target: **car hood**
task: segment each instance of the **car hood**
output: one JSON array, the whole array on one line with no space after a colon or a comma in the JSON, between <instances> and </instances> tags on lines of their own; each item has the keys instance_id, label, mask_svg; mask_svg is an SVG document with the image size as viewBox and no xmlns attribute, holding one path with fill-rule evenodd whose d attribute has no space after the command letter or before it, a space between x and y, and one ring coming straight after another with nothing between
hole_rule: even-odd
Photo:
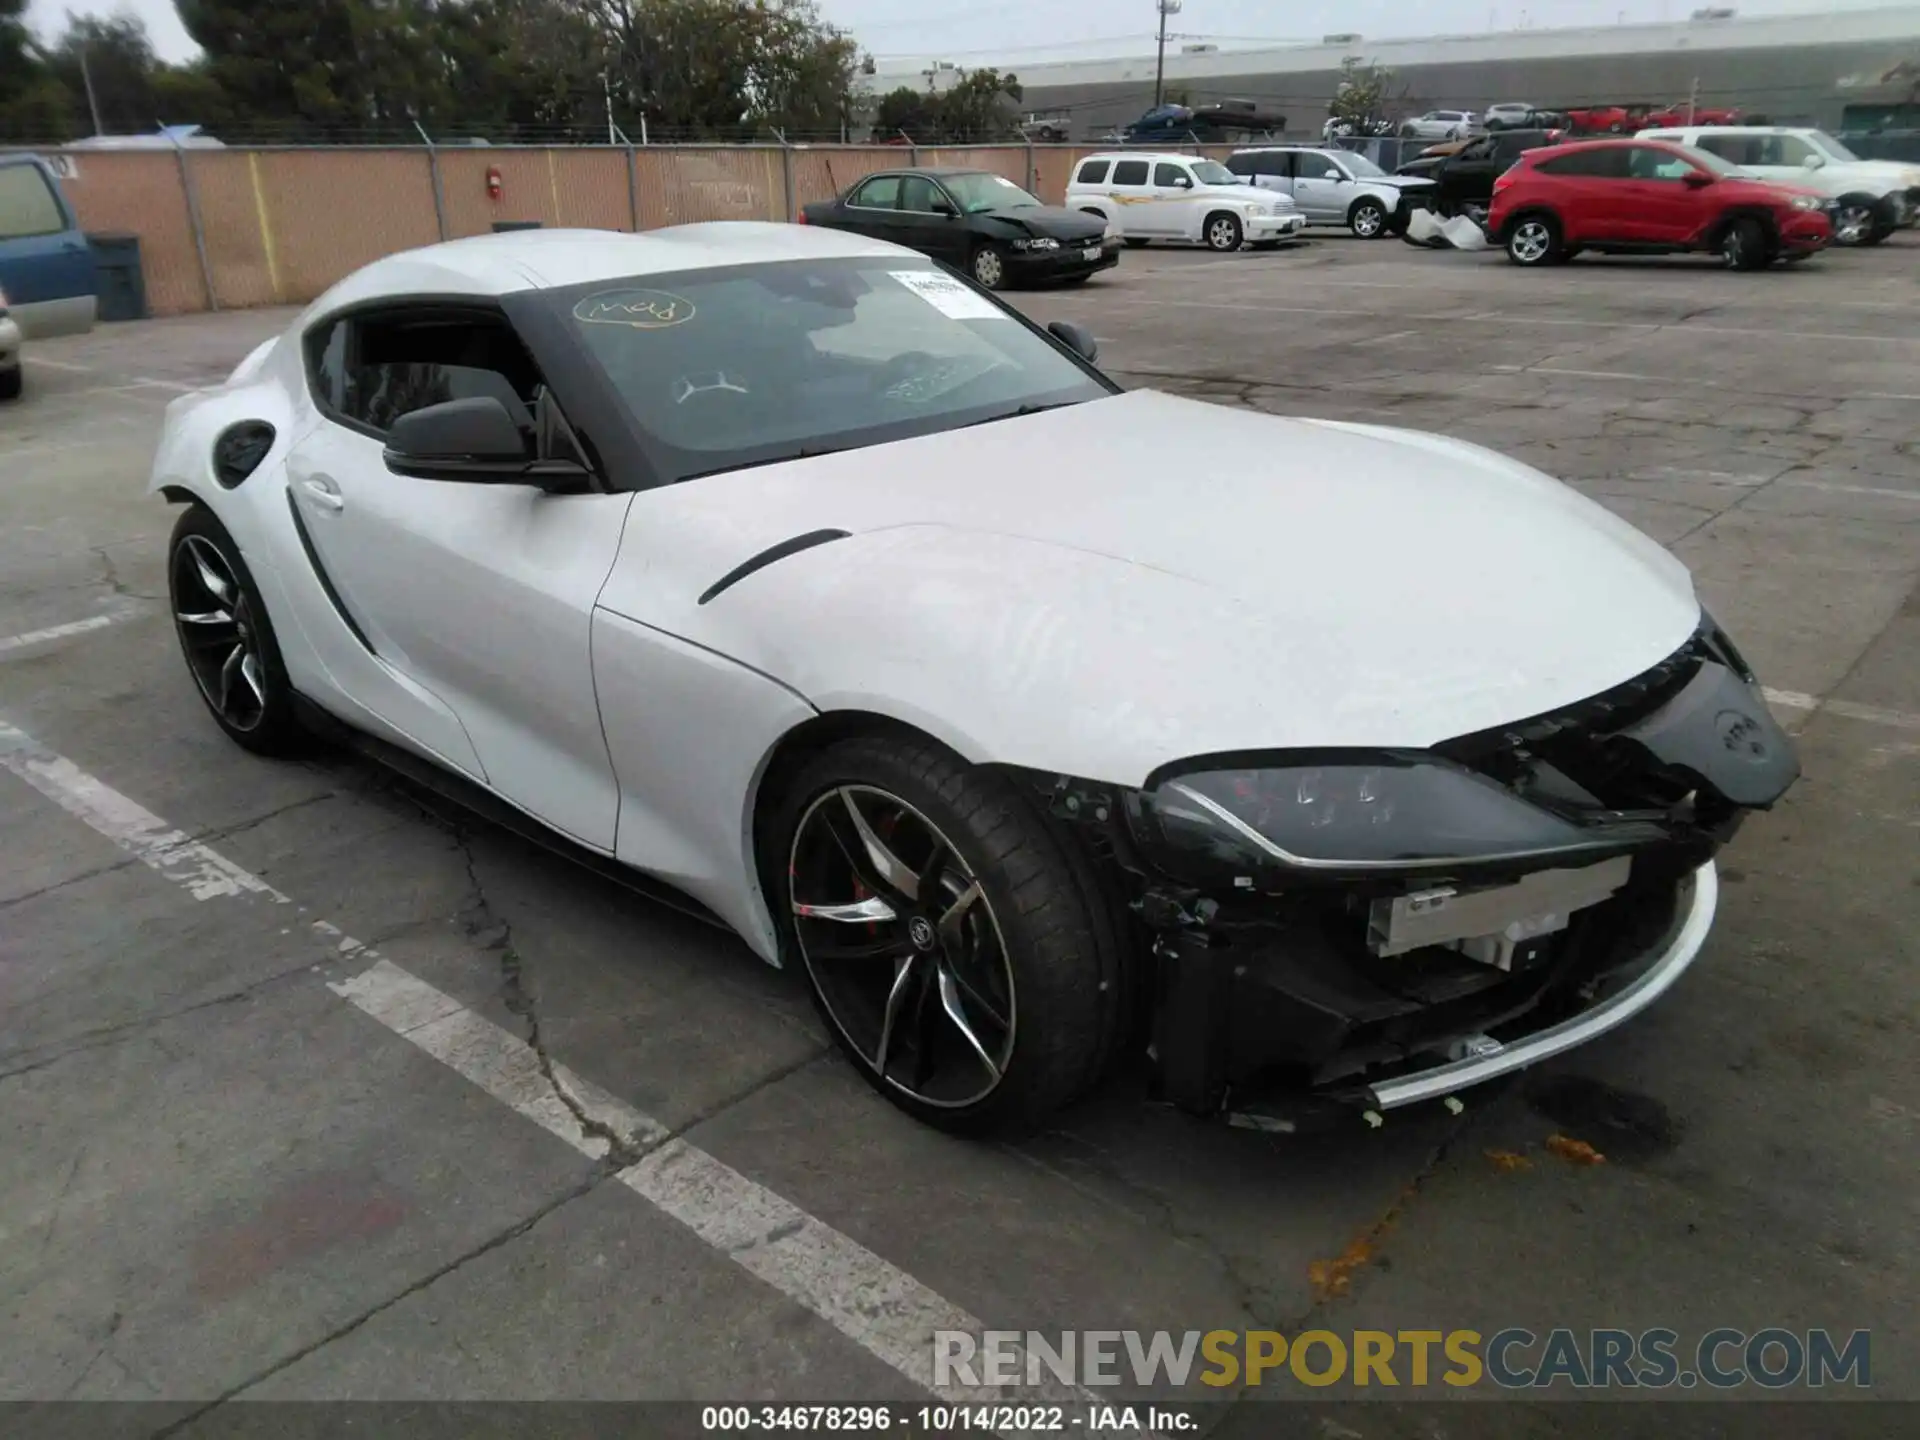
<instances>
[{"instance_id":1,"label":"car hood","mask_svg":"<svg viewBox=\"0 0 1920 1440\"><path fill-rule=\"evenodd\" d=\"M1655 542L1558 482L1481 447L1419 432L1268 416L1145 391L1066 409L639 493L601 606L749 664L822 708L872 710L920 726L968 756L1137 785L1157 766L1197 753L1324 746L1418 747L1571 704L1644 671L1685 643L1700 618L1687 572ZM766 564L702 603L709 586L770 546L830 529L847 533Z\"/></svg>"},{"instance_id":2,"label":"car hood","mask_svg":"<svg viewBox=\"0 0 1920 1440\"><path fill-rule=\"evenodd\" d=\"M1909 187L1920 185L1920 165L1896 161L1880 160L1862 160L1855 162L1836 162L1827 168L1847 175L1882 180L1894 186Z\"/></svg>"},{"instance_id":3,"label":"car hood","mask_svg":"<svg viewBox=\"0 0 1920 1440\"><path fill-rule=\"evenodd\" d=\"M1069 241L1101 238L1106 228L1105 220L1082 211L1056 206L1025 206L974 212L978 216L1000 222L1029 235Z\"/></svg>"}]
</instances>

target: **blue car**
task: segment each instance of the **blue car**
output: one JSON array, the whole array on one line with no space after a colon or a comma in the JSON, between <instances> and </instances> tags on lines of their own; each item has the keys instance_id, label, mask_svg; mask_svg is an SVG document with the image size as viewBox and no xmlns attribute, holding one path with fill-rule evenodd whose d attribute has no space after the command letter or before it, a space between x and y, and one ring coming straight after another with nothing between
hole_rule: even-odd
<instances>
[{"instance_id":1,"label":"blue car","mask_svg":"<svg viewBox=\"0 0 1920 1440\"><path fill-rule=\"evenodd\" d=\"M93 326L97 310L97 286L93 253L51 169L36 156L0 155L0 298L0 325L12 324L24 338L35 339L84 332ZM0 399L18 393L20 372L17 338L10 347L0 343Z\"/></svg>"}]
</instances>

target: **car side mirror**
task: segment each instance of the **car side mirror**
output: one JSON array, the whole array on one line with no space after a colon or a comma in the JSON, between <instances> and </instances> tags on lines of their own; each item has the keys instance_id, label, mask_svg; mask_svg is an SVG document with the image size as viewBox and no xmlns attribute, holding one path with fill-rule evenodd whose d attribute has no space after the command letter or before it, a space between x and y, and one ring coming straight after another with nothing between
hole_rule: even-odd
<instances>
[{"instance_id":1,"label":"car side mirror","mask_svg":"<svg viewBox=\"0 0 1920 1440\"><path fill-rule=\"evenodd\" d=\"M392 423L383 457L391 472L415 478L476 483L523 484L556 490L576 490L584 488L585 470L568 462L542 462L537 459L527 437L499 398L485 396L443 402L410 412Z\"/></svg>"},{"instance_id":2,"label":"car side mirror","mask_svg":"<svg viewBox=\"0 0 1920 1440\"><path fill-rule=\"evenodd\" d=\"M1682 178L1683 183L1690 188L1699 189L1715 183L1715 177L1702 171L1694 170L1689 170Z\"/></svg>"},{"instance_id":3,"label":"car side mirror","mask_svg":"<svg viewBox=\"0 0 1920 1440\"><path fill-rule=\"evenodd\" d=\"M936 197L931 202L932 213L948 218L954 218L957 213L952 203L943 197Z\"/></svg>"},{"instance_id":4,"label":"car side mirror","mask_svg":"<svg viewBox=\"0 0 1920 1440\"><path fill-rule=\"evenodd\" d=\"M1804 168L1811 170L1821 169L1825 163L1823 157L1816 154L1807 157L1803 162Z\"/></svg>"},{"instance_id":5,"label":"car side mirror","mask_svg":"<svg viewBox=\"0 0 1920 1440\"><path fill-rule=\"evenodd\" d=\"M1074 322L1063 320L1052 322L1048 327L1048 332L1063 343L1090 364L1098 360L1098 342L1088 329Z\"/></svg>"}]
</instances>

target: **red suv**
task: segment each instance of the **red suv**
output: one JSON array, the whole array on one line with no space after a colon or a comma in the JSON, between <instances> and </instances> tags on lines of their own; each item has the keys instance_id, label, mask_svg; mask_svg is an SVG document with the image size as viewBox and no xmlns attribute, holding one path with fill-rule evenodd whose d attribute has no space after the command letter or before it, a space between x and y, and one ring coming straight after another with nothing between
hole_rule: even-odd
<instances>
[{"instance_id":1,"label":"red suv","mask_svg":"<svg viewBox=\"0 0 1920 1440\"><path fill-rule=\"evenodd\" d=\"M1611 140L1567 144L1528 152L1495 181L1487 227L1515 263L1528 267L1556 263L1586 248L1606 253L1668 253L1690 251L1719 253L1733 269L1758 269L1780 258L1799 260L1824 248L1833 236L1827 199L1814 192L1752 178L1719 157L1702 150L1659 141Z\"/></svg>"}]
</instances>

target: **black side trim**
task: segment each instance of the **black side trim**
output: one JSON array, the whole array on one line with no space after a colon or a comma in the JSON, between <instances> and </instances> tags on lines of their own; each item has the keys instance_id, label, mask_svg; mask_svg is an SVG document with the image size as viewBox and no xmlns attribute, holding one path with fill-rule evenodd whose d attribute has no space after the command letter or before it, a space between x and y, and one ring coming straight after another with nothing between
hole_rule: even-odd
<instances>
[{"instance_id":1,"label":"black side trim","mask_svg":"<svg viewBox=\"0 0 1920 1440\"><path fill-rule=\"evenodd\" d=\"M292 699L300 720L311 732L353 750L408 782L512 833L558 857L578 865L658 904L732 934L731 928L698 900L655 878L572 841L478 785L426 759L356 729L297 692Z\"/></svg>"},{"instance_id":2,"label":"black side trim","mask_svg":"<svg viewBox=\"0 0 1920 1440\"><path fill-rule=\"evenodd\" d=\"M378 656L370 641L348 610L330 578L316 551L290 489L286 496L293 524L308 562L328 599L343 622L363 648L370 654Z\"/></svg>"},{"instance_id":3,"label":"black side trim","mask_svg":"<svg viewBox=\"0 0 1920 1440\"><path fill-rule=\"evenodd\" d=\"M225 489L232 490L248 479L271 450L276 440L276 428L266 421L246 420L229 425L216 439L213 449L213 467L217 482Z\"/></svg>"},{"instance_id":4,"label":"black side trim","mask_svg":"<svg viewBox=\"0 0 1920 1440\"><path fill-rule=\"evenodd\" d=\"M850 532L840 529L821 529L792 537L767 548L735 567L700 595L697 604L704 605L735 584L760 569L808 549L850 537Z\"/></svg>"}]
</instances>

